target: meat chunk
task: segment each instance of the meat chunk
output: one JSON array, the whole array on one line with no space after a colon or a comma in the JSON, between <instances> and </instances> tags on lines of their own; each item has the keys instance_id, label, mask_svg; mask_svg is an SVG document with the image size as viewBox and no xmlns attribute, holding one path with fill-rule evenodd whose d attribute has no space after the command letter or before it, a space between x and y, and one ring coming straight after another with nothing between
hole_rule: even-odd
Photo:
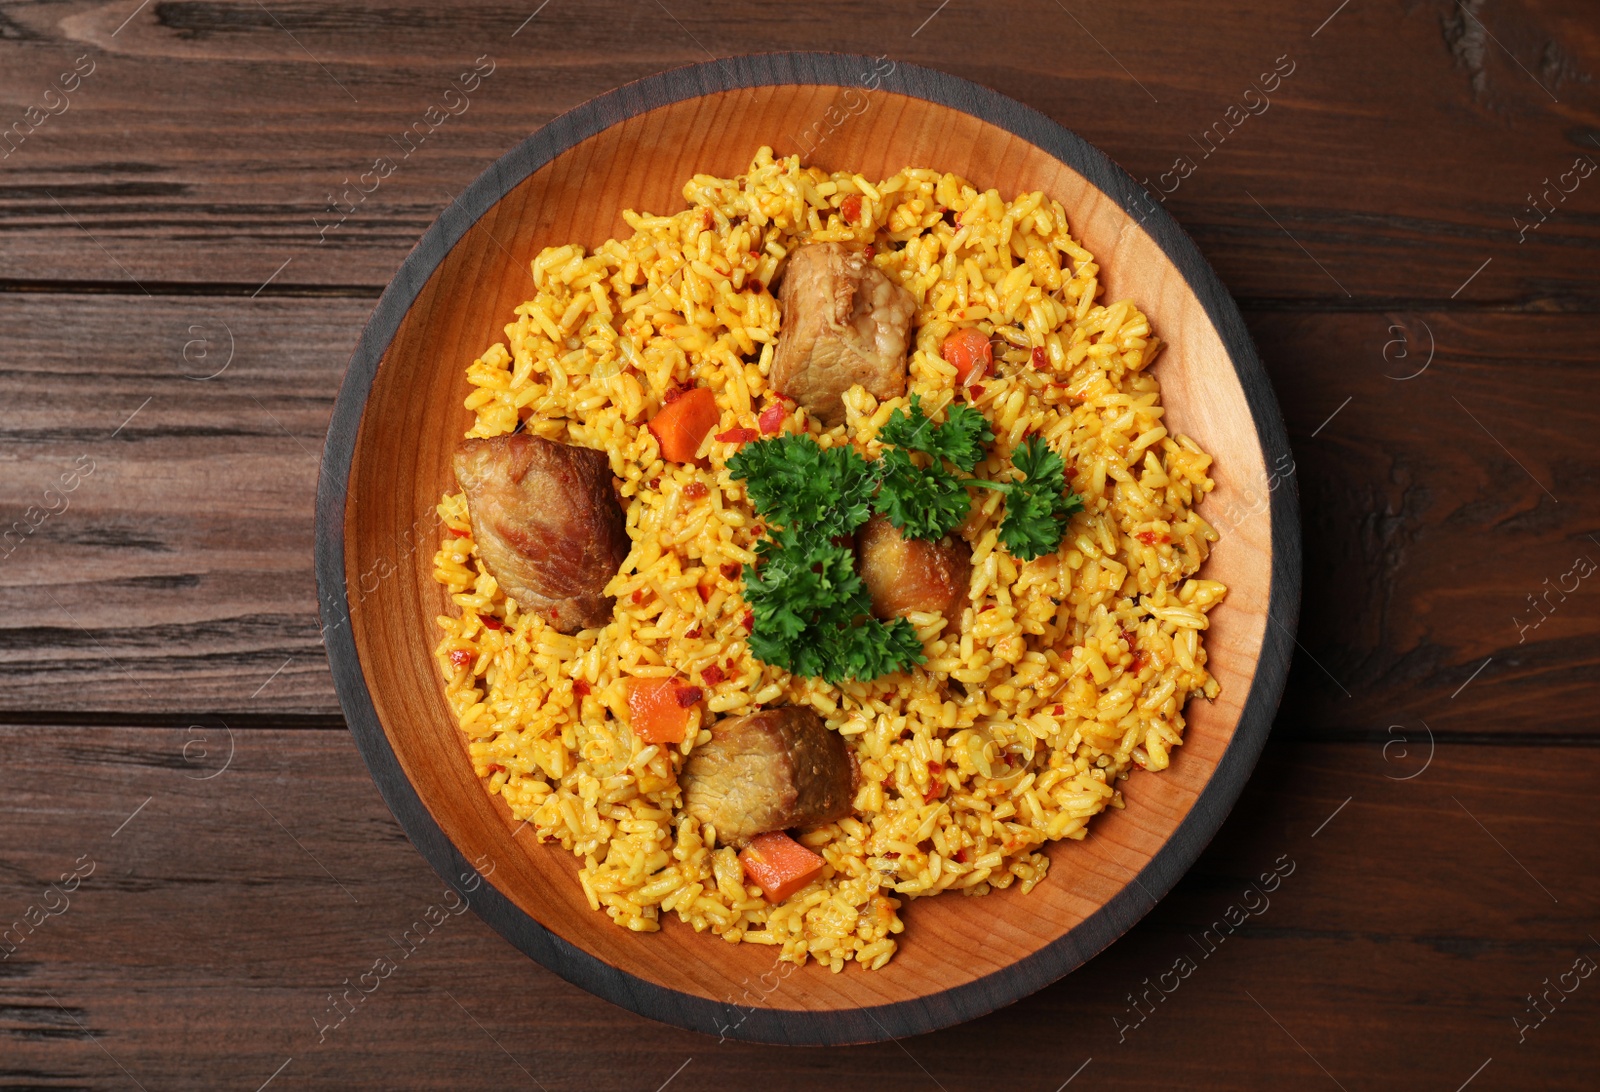
<instances>
[{"instance_id":1,"label":"meat chunk","mask_svg":"<svg viewBox=\"0 0 1600 1092\"><path fill-rule=\"evenodd\" d=\"M841 395L858 383L880 400L905 394L908 371L908 339L915 301L911 294L876 268L863 252L833 242L801 246L789 256L779 295L782 310L781 329L770 377L775 390L798 401L829 428L846 419Z\"/></svg>"},{"instance_id":2,"label":"meat chunk","mask_svg":"<svg viewBox=\"0 0 1600 1092\"><path fill-rule=\"evenodd\" d=\"M615 601L601 593L629 553L630 545L607 456L603 452L521 434L464 441L453 458L456 477L465 492L477 549L490 575L524 611L543 614L563 634L607 624Z\"/></svg>"},{"instance_id":3,"label":"meat chunk","mask_svg":"<svg viewBox=\"0 0 1600 1092\"><path fill-rule=\"evenodd\" d=\"M874 615L886 620L916 612L940 613L951 622L957 621L969 587L972 567L970 547L960 537L948 536L937 542L906 538L882 515L874 515L855 535L859 570L871 600Z\"/></svg>"},{"instance_id":4,"label":"meat chunk","mask_svg":"<svg viewBox=\"0 0 1600 1092\"><path fill-rule=\"evenodd\" d=\"M741 717L721 719L711 726L712 739L693 750L682 772L686 812L704 824L714 825L721 844L738 844L764 832L828 822L850 814L856 770L844 738L829 730L818 714L808 708L780 707Z\"/></svg>"}]
</instances>

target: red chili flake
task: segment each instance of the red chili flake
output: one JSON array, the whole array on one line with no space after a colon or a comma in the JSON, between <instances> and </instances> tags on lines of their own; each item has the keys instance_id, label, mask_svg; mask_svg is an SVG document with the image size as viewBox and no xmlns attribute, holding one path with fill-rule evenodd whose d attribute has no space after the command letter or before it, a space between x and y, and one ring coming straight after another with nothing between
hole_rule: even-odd
<instances>
[{"instance_id":1,"label":"red chili flake","mask_svg":"<svg viewBox=\"0 0 1600 1092\"><path fill-rule=\"evenodd\" d=\"M755 619L753 611L747 609L742 621L746 632L752 632L754 627Z\"/></svg>"},{"instance_id":2,"label":"red chili flake","mask_svg":"<svg viewBox=\"0 0 1600 1092\"><path fill-rule=\"evenodd\" d=\"M753 526L752 530L753 536L760 537L765 531L764 525L758 523Z\"/></svg>"},{"instance_id":3,"label":"red chili flake","mask_svg":"<svg viewBox=\"0 0 1600 1092\"><path fill-rule=\"evenodd\" d=\"M897 851L891 851L882 855L887 859L897 859L902 855Z\"/></svg>"},{"instance_id":4,"label":"red chili flake","mask_svg":"<svg viewBox=\"0 0 1600 1092\"><path fill-rule=\"evenodd\" d=\"M689 483L684 489L684 492L687 497L693 500L701 499L709 494L709 487L698 481Z\"/></svg>"},{"instance_id":5,"label":"red chili flake","mask_svg":"<svg viewBox=\"0 0 1600 1092\"><path fill-rule=\"evenodd\" d=\"M924 803L930 802L943 796L946 790L946 786L942 779L944 768L942 763L930 760L927 764L930 777L932 783L928 792L924 794Z\"/></svg>"},{"instance_id":6,"label":"red chili flake","mask_svg":"<svg viewBox=\"0 0 1600 1092\"><path fill-rule=\"evenodd\" d=\"M452 536L463 538L470 537L471 531L459 530L455 528L445 528Z\"/></svg>"},{"instance_id":7,"label":"red chili flake","mask_svg":"<svg viewBox=\"0 0 1600 1092\"><path fill-rule=\"evenodd\" d=\"M943 764L937 761L930 760L927 764L930 775L934 777L938 777L942 775L944 768Z\"/></svg>"},{"instance_id":8,"label":"red chili flake","mask_svg":"<svg viewBox=\"0 0 1600 1092\"><path fill-rule=\"evenodd\" d=\"M735 671L735 666L733 657L729 656L724 662L724 668L731 676Z\"/></svg>"},{"instance_id":9,"label":"red chili flake","mask_svg":"<svg viewBox=\"0 0 1600 1092\"><path fill-rule=\"evenodd\" d=\"M861 197L856 194L849 194L842 200L839 211L846 221L853 223L860 217L862 202Z\"/></svg>"},{"instance_id":10,"label":"red chili flake","mask_svg":"<svg viewBox=\"0 0 1600 1092\"><path fill-rule=\"evenodd\" d=\"M875 256L875 246L869 242L864 249L864 256L869 260Z\"/></svg>"},{"instance_id":11,"label":"red chili flake","mask_svg":"<svg viewBox=\"0 0 1600 1092\"><path fill-rule=\"evenodd\" d=\"M701 584L696 587L702 602L709 602L714 590L711 586Z\"/></svg>"},{"instance_id":12,"label":"red chili flake","mask_svg":"<svg viewBox=\"0 0 1600 1092\"><path fill-rule=\"evenodd\" d=\"M702 230L710 230L714 224L714 216L711 209L707 208L702 210L701 219Z\"/></svg>"},{"instance_id":13,"label":"red chili flake","mask_svg":"<svg viewBox=\"0 0 1600 1092\"><path fill-rule=\"evenodd\" d=\"M1170 541L1170 536L1163 532L1149 531L1139 532L1135 537L1145 545L1151 545L1159 543L1164 544Z\"/></svg>"},{"instance_id":14,"label":"red chili flake","mask_svg":"<svg viewBox=\"0 0 1600 1092\"><path fill-rule=\"evenodd\" d=\"M589 695L592 691L590 684L580 679L573 682L573 690L574 696L580 699Z\"/></svg>"},{"instance_id":15,"label":"red chili flake","mask_svg":"<svg viewBox=\"0 0 1600 1092\"><path fill-rule=\"evenodd\" d=\"M1143 650L1137 650L1134 655L1133 659L1128 670L1133 673L1139 672L1145 665L1147 661L1146 655Z\"/></svg>"},{"instance_id":16,"label":"red chili flake","mask_svg":"<svg viewBox=\"0 0 1600 1092\"><path fill-rule=\"evenodd\" d=\"M728 562L721 565L720 570L723 576L730 580L738 579L743 567L737 562Z\"/></svg>"},{"instance_id":17,"label":"red chili flake","mask_svg":"<svg viewBox=\"0 0 1600 1092\"><path fill-rule=\"evenodd\" d=\"M1041 346L1032 348L1030 359L1031 366L1036 369L1044 369L1048 367L1048 356L1046 350Z\"/></svg>"},{"instance_id":18,"label":"red chili flake","mask_svg":"<svg viewBox=\"0 0 1600 1092\"><path fill-rule=\"evenodd\" d=\"M1058 716L1064 715L1064 705L1058 704L1053 707L1053 715Z\"/></svg>"},{"instance_id":19,"label":"red chili flake","mask_svg":"<svg viewBox=\"0 0 1600 1092\"><path fill-rule=\"evenodd\" d=\"M693 686L679 686L676 691L676 700L681 708L690 708L702 700L704 692L701 688Z\"/></svg>"},{"instance_id":20,"label":"red chili flake","mask_svg":"<svg viewBox=\"0 0 1600 1092\"><path fill-rule=\"evenodd\" d=\"M1067 467L1064 471L1064 477L1069 480L1075 478L1078 472L1074 467Z\"/></svg>"},{"instance_id":21,"label":"red chili flake","mask_svg":"<svg viewBox=\"0 0 1600 1092\"><path fill-rule=\"evenodd\" d=\"M669 405L687 393L690 388L687 388L677 384L673 384L666 391L663 396L663 405Z\"/></svg>"},{"instance_id":22,"label":"red chili flake","mask_svg":"<svg viewBox=\"0 0 1600 1092\"><path fill-rule=\"evenodd\" d=\"M457 669L467 667L472 661L473 657L471 652L467 650L460 649L452 650L448 655L448 659Z\"/></svg>"},{"instance_id":23,"label":"red chili flake","mask_svg":"<svg viewBox=\"0 0 1600 1092\"><path fill-rule=\"evenodd\" d=\"M497 772L502 773L507 772L507 768L503 765L496 763L492 763L487 766L488 771L492 774Z\"/></svg>"},{"instance_id":24,"label":"red chili flake","mask_svg":"<svg viewBox=\"0 0 1600 1092\"><path fill-rule=\"evenodd\" d=\"M1131 650L1135 645L1136 633L1125 624L1119 622L1119 633L1123 640Z\"/></svg>"},{"instance_id":25,"label":"red chili flake","mask_svg":"<svg viewBox=\"0 0 1600 1092\"><path fill-rule=\"evenodd\" d=\"M660 477L658 476L653 478L647 483L649 488L653 490L659 490L660 484Z\"/></svg>"},{"instance_id":26,"label":"red chili flake","mask_svg":"<svg viewBox=\"0 0 1600 1092\"><path fill-rule=\"evenodd\" d=\"M501 630L504 626L504 622L497 617L490 615L480 615L478 620L487 628L493 630Z\"/></svg>"},{"instance_id":27,"label":"red chili flake","mask_svg":"<svg viewBox=\"0 0 1600 1092\"><path fill-rule=\"evenodd\" d=\"M952 859L958 863L966 864L968 860L967 849L964 847L959 849L952 855Z\"/></svg>"},{"instance_id":28,"label":"red chili flake","mask_svg":"<svg viewBox=\"0 0 1600 1092\"><path fill-rule=\"evenodd\" d=\"M644 589L637 589L631 594L631 601L637 604L642 602L644 597Z\"/></svg>"},{"instance_id":29,"label":"red chili flake","mask_svg":"<svg viewBox=\"0 0 1600 1092\"><path fill-rule=\"evenodd\" d=\"M685 638L698 639L702 634L702 629L699 623L697 623L685 632Z\"/></svg>"},{"instance_id":30,"label":"red chili flake","mask_svg":"<svg viewBox=\"0 0 1600 1092\"><path fill-rule=\"evenodd\" d=\"M701 677L706 686L715 686L723 682L726 676L722 669L716 663L708 666L701 671Z\"/></svg>"},{"instance_id":31,"label":"red chili flake","mask_svg":"<svg viewBox=\"0 0 1600 1092\"><path fill-rule=\"evenodd\" d=\"M781 402L774 402L762 411L758 418L758 422L761 432L769 435L777 433L781 429L783 420L787 411Z\"/></svg>"},{"instance_id":32,"label":"red chili flake","mask_svg":"<svg viewBox=\"0 0 1600 1092\"><path fill-rule=\"evenodd\" d=\"M980 608L978 612L980 614L988 611L994 609L994 604L990 603Z\"/></svg>"},{"instance_id":33,"label":"red chili flake","mask_svg":"<svg viewBox=\"0 0 1600 1092\"><path fill-rule=\"evenodd\" d=\"M742 427L736 427L719 434L715 437L719 442L741 444L758 439L760 434L754 429Z\"/></svg>"},{"instance_id":34,"label":"red chili flake","mask_svg":"<svg viewBox=\"0 0 1600 1092\"><path fill-rule=\"evenodd\" d=\"M974 384L968 388L970 395L972 401L976 401L982 398L985 392L985 387L980 384Z\"/></svg>"}]
</instances>

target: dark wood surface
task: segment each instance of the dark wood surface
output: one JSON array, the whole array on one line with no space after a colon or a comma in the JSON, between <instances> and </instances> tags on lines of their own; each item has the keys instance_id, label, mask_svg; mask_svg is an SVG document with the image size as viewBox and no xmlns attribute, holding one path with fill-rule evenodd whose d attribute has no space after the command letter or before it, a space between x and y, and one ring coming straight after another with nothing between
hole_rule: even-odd
<instances>
[{"instance_id":1,"label":"dark wood surface","mask_svg":"<svg viewBox=\"0 0 1600 1092\"><path fill-rule=\"evenodd\" d=\"M1598 561L1596 278L1600 176L1586 179L1521 240L1514 219L1584 153L1600 162L1600 29L1584 3L1355 3L1303 11L1180 3L1120 12L1053 3L814 5L748 14L734 4L549 5L511 37L532 9L423 6L353 9L130 1L122 4L0 5L0 97L11 125L82 55L96 63L70 101L0 163L0 501L9 523L86 457L95 468L3 562L0 899L20 919L80 857L96 864L70 901L0 963L0 1086L256 1088L291 1057L271 1087L743 1087L989 1087L1006 1064L1024 1087L1439 1087L1592 1087L1597 980L1584 980L1531 1032L1529 1005L1597 943L1594 683L1600 643L1593 578L1532 607L1584 554ZM883 52L986 82L1079 131L1152 186L1181 154L1199 164L1166 201L1240 300L1283 407L1299 469L1307 570L1298 655L1268 754L1219 838L1175 892L1101 958L1034 997L969 1025L895 1045L798 1051L722 1042L656 1025L588 996L527 961L468 913L439 931L347 1022L317 1042L330 992L369 967L444 890L385 811L340 720L319 638L310 556L317 455L344 363L376 295L424 227L489 161L550 116L633 77L716 55L778 47ZM313 224L331 189L365 166L484 54L495 75L323 244ZM1192 941L1283 853L1298 866L1261 914L1208 957ZM1207 160L1193 142L1285 54L1296 72ZM1133 1031L1129 997L1187 951L1199 967Z\"/></svg>"}]
</instances>

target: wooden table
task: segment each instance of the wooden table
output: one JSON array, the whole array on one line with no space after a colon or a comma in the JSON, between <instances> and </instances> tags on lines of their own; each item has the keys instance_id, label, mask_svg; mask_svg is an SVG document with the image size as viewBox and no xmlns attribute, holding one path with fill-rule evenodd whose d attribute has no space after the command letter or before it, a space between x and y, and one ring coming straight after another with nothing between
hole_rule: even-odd
<instances>
[{"instance_id":1,"label":"wooden table","mask_svg":"<svg viewBox=\"0 0 1600 1092\"><path fill-rule=\"evenodd\" d=\"M9 1088L747 1088L1328 1088L1594 1088L1600 957L1600 725L1593 702L1600 648L1597 311L1600 255L1600 24L1581 0L1218 5L1175 1L1141 11L1044 0L746 5L555 0L539 6L69 2L0 5L0 406L1 585L0 924L19 921L0 950L0 1085ZM471 915L453 918L343 1023L319 1036L331 999L444 891L385 810L343 726L319 639L310 549L319 445L346 360L372 303L408 248L454 193L536 125L621 82L709 56L783 48L885 53L980 80L1047 113L1106 150L1167 203L1238 297L1276 386L1294 445L1305 525L1306 589L1293 674L1267 754L1230 820L1192 873L1126 937L1077 973L1013 1007L938 1035L849 1049L779 1049L712 1039L649 1022L578 991L520 955ZM328 202L435 106L447 118L337 226ZM1250 920L1212 953L1197 938L1237 906ZM445 92L482 57L494 67L464 107ZM1293 871L1267 896L1249 883L1276 863Z\"/></svg>"}]
</instances>

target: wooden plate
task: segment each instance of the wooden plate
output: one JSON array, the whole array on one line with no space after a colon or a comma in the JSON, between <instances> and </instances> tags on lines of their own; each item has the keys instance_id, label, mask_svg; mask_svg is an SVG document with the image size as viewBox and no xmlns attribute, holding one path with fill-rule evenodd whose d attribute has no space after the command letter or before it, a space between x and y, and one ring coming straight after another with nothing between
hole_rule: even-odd
<instances>
[{"instance_id":1,"label":"wooden plate","mask_svg":"<svg viewBox=\"0 0 1600 1092\"><path fill-rule=\"evenodd\" d=\"M686 1028L760 1041L833 1044L905 1036L954 1024L1019 999L1076 968L1129 928L1189 867L1224 819L1261 752L1285 681L1299 601L1300 547L1291 458L1276 402L1235 305L1186 234L1120 169L1074 134L1009 98L955 77L893 61L837 54L784 54L729 59L664 73L609 93L555 119L493 165L433 223L383 294L352 358L330 425L318 494L317 569L329 659L352 732L385 799L422 855L509 941L568 980L633 1011ZM908 902L899 954L881 971L778 968L771 948L726 943L669 919L660 934L630 934L587 906L571 853L539 845L475 779L432 657L436 616L452 609L430 570L439 535L434 505L452 481L448 455L469 424L464 367L493 342L532 287L526 265L541 247L575 241L590 247L625 232L624 208L670 213L684 207L680 188L693 173L736 175L763 143L822 167L884 177L909 164L951 171L1008 196L1040 189L1067 208L1073 232L1101 263L1105 302L1131 296L1170 345L1155 366L1172 429L1187 432L1215 455L1216 490L1200 510L1223 535L1205 572L1231 588L1204 638L1221 697L1190 702L1186 741L1164 774L1137 773L1123 786L1129 807L1097 817L1086 840L1054 844L1049 879L1024 896L1015 887L977 899L948 895Z\"/></svg>"}]
</instances>

